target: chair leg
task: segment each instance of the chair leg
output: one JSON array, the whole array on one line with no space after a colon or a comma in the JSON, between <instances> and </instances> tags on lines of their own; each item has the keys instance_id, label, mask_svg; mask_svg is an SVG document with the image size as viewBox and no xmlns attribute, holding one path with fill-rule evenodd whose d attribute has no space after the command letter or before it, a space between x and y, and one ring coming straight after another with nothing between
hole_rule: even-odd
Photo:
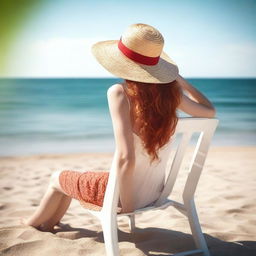
<instances>
[{"instance_id":1,"label":"chair leg","mask_svg":"<svg viewBox=\"0 0 256 256\"><path fill-rule=\"evenodd\" d=\"M198 217L194 201L193 199L184 204L187 210L187 214L190 226L192 232L193 238L198 249L201 249L203 252L204 256L210 256L210 255L205 239L203 234L201 228Z\"/></svg>"},{"instance_id":2,"label":"chair leg","mask_svg":"<svg viewBox=\"0 0 256 256\"><path fill-rule=\"evenodd\" d=\"M135 230L135 215L134 214L132 215L128 215L129 219L129 225L131 233L133 233Z\"/></svg>"},{"instance_id":3,"label":"chair leg","mask_svg":"<svg viewBox=\"0 0 256 256\"><path fill-rule=\"evenodd\" d=\"M110 220L107 218L103 218L101 221L103 232L105 247L107 256L119 256L118 236L117 229L117 220L116 216L115 218L111 217Z\"/></svg>"}]
</instances>

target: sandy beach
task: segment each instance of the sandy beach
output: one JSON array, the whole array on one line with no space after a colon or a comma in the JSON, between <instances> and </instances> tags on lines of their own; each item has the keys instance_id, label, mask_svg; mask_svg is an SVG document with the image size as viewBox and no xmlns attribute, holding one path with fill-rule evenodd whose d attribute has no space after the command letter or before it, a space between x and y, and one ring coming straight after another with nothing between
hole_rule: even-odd
<instances>
[{"instance_id":1,"label":"sandy beach","mask_svg":"<svg viewBox=\"0 0 256 256\"><path fill-rule=\"evenodd\" d=\"M112 153L94 154L45 155L14 157L0 157L0 228L0 255L13 256L52 256L105 255L103 236L99 221L88 213L81 206L78 201L73 200L59 227L55 227L54 233L38 231L34 228L19 224L19 217L25 217L31 214L39 203L48 185L51 173L56 170L109 170L112 159ZM211 147L196 193L195 200L202 228L205 235L212 256L239 256L246 255L251 256L256 255L256 147ZM133 256L152 255L170 255L185 250L195 248L188 224L185 218L173 208L169 207L165 210L145 213L136 217L137 228L135 234L130 234L127 217L120 217L118 221L119 229L119 244L121 255ZM182 188L182 182L186 172L181 173L180 179L171 198L177 198Z\"/></svg>"}]
</instances>

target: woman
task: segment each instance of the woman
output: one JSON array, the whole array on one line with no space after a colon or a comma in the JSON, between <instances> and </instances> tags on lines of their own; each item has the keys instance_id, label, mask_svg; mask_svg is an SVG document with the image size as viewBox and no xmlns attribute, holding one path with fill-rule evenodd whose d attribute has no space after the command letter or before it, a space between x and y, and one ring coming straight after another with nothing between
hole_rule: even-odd
<instances>
[{"instance_id":1,"label":"woman","mask_svg":"<svg viewBox=\"0 0 256 256\"><path fill-rule=\"evenodd\" d=\"M152 203L157 198L163 184L163 178L157 171L165 162L167 158L165 147L173 134L178 120L175 110L179 109L192 116L199 117L214 117L215 109L207 98L178 74L178 67L163 51L164 39L160 32L151 26L144 24L135 24L128 27L120 40L99 42L93 46L92 51L97 60L109 71L116 76L124 79L123 83L113 85L108 90L107 95L113 127L116 146L116 152L115 165L118 171L120 192L119 203L122 212L128 212ZM35 213L29 219L22 219L23 224L30 225L45 231L51 230L61 219L67 210L73 197L86 204L102 206L105 191L108 179L108 172L94 172L56 171L52 175L48 189Z\"/></svg>"}]
</instances>

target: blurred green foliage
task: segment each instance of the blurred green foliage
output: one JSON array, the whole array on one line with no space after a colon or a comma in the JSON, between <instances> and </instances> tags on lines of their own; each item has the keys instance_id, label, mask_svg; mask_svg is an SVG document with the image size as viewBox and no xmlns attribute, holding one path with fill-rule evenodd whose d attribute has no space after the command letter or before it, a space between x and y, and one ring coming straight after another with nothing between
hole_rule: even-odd
<instances>
[{"instance_id":1,"label":"blurred green foliage","mask_svg":"<svg viewBox=\"0 0 256 256\"><path fill-rule=\"evenodd\" d=\"M29 19L34 13L38 11L42 4L47 2L47 0L0 0L0 75L3 76L5 75L7 71L6 62L8 59L9 52L13 43L19 34L18 32L20 31Z\"/></svg>"}]
</instances>

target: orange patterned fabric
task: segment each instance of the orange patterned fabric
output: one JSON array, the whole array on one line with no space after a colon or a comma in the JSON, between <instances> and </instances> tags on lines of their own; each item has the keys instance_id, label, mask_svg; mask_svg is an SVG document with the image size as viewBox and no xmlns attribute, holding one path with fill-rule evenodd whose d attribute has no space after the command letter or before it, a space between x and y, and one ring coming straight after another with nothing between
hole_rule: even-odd
<instances>
[{"instance_id":1,"label":"orange patterned fabric","mask_svg":"<svg viewBox=\"0 0 256 256\"><path fill-rule=\"evenodd\" d=\"M106 188L109 176L109 172L102 172L91 171L81 172L69 170L65 170L60 173L59 182L62 188L67 195L80 201L80 204L90 206L87 208L93 208L99 209L102 207Z\"/></svg>"}]
</instances>

